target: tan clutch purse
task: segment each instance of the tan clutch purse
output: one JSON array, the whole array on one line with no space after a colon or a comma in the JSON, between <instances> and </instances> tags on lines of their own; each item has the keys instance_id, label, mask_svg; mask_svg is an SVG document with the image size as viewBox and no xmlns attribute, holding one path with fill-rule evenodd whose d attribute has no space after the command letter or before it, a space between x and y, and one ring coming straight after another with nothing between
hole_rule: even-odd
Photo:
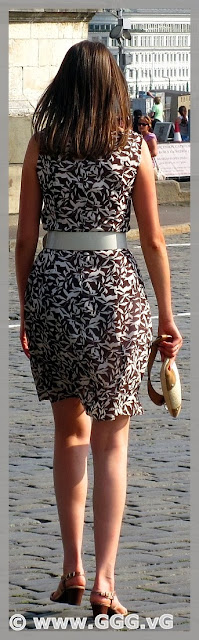
<instances>
[{"instance_id":1,"label":"tan clutch purse","mask_svg":"<svg viewBox=\"0 0 199 640\"><path fill-rule=\"evenodd\" d=\"M150 377L153 364L158 350L158 346L161 341L169 337L166 335L162 335L157 338L152 344L151 350L148 362L148 393L150 398L155 404L161 406L165 403L171 415L176 418L180 414L182 400L181 397L181 384L178 370L175 361L171 368L173 369L168 369L170 361L169 358L165 359L161 366L160 377L163 395L156 392L151 383Z\"/></svg>"}]
</instances>

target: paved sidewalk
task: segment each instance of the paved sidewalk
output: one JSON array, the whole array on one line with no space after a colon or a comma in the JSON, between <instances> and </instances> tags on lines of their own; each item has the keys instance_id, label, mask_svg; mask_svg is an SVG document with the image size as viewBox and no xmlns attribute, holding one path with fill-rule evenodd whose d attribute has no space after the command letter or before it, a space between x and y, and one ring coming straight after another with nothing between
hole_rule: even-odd
<instances>
[{"instance_id":1,"label":"paved sidewalk","mask_svg":"<svg viewBox=\"0 0 199 640\"><path fill-rule=\"evenodd\" d=\"M177 225L188 224L190 223L190 206L172 205L160 205L158 206L160 221L161 226L168 226L166 225L177 227ZM137 224L134 212L131 216L131 228L137 228Z\"/></svg>"},{"instance_id":2,"label":"paved sidewalk","mask_svg":"<svg viewBox=\"0 0 199 640\"><path fill-rule=\"evenodd\" d=\"M186 206L174 205L159 205L159 210L160 222L162 226L173 226L175 229L175 233L178 233L178 225L182 226L181 225L185 224L189 225L190 221L190 207L185 205ZM9 230L10 248L14 248L14 242L16 238L17 224L17 216L9 216ZM135 215L132 208L131 221L131 229L137 229L137 223ZM41 226L40 228L40 236L44 235L45 231L44 233Z\"/></svg>"},{"instance_id":3,"label":"paved sidewalk","mask_svg":"<svg viewBox=\"0 0 199 640\"><path fill-rule=\"evenodd\" d=\"M116 571L116 587L118 596L130 611L139 615L141 624L145 624L145 616L156 617L168 612L174 616L174 630L189 630L190 591L189 586L189 509L190 497L189 474L190 429L189 414L189 369L190 319L188 315L179 316L177 323L184 337L184 344L178 358L178 365L182 383L183 407L179 418L174 421L165 409L152 404L147 395L145 376L139 393L145 411L144 415L131 419L128 460L128 487ZM92 501L92 487L93 475L91 454L88 461L89 485L85 516L84 545L84 565L87 576L87 584L81 607L73 608L66 605L52 604L49 599L50 592L56 588L62 569L62 549L53 486L52 468L53 462L53 422L49 402L38 402L30 371L29 362L21 350L19 341L18 328L10 330L10 615L16 612L26 616L28 629L34 629L33 616L80 616L88 616L87 624L92 624L89 596L95 571L94 554ZM167 238L168 244L179 243L179 246L169 247L173 287L173 304L175 313L190 313L189 292L189 247L180 247L180 243L190 243L189 233L178 236ZM129 247L136 259L143 275L153 317L158 315L151 284L138 243L129 242ZM17 324L19 317L19 310L14 271L14 251L10 250L10 324ZM154 336L157 332L157 320L153 319ZM158 386L157 375L160 363L154 375Z\"/></svg>"}]
</instances>

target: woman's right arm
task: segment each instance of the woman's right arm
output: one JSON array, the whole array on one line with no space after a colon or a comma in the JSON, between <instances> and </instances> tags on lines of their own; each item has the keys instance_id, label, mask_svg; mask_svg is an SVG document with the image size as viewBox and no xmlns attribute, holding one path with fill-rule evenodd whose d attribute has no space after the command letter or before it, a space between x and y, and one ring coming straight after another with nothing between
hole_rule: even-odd
<instances>
[{"instance_id":1,"label":"woman's right arm","mask_svg":"<svg viewBox=\"0 0 199 640\"><path fill-rule=\"evenodd\" d=\"M38 240L40 217L42 205L42 195L36 169L39 151L39 147L33 135L27 148L23 165L21 185L19 215L15 253L16 275L19 295L21 323L20 332L20 336L22 347L29 358L29 351L24 326L24 301L27 282L33 263Z\"/></svg>"},{"instance_id":2,"label":"woman's right arm","mask_svg":"<svg viewBox=\"0 0 199 640\"><path fill-rule=\"evenodd\" d=\"M160 226L153 166L152 166L150 153L146 143L143 139L141 151L141 159L134 185L132 195L133 204L139 228L141 246L147 267L155 293L157 301L159 314L159 334L168 334L172 336L172 342L167 341L161 342L160 349L163 357L175 358L178 350L182 344L182 338L175 324L173 317L171 297L170 271L168 257L164 237Z\"/></svg>"}]
</instances>

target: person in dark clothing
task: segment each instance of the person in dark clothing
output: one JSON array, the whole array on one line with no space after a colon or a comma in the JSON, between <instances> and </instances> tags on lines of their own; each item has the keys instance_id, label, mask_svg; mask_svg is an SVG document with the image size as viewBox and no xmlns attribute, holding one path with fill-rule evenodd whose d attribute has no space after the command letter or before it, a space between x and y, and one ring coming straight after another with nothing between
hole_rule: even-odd
<instances>
[{"instance_id":1,"label":"person in dark clothing","mask_svg":"<svg viewBox=\"0 0 199 640\"><path fill-rule=\"evenodd\" d=\"M135 111L134 109L133 116L133 131L139 133L138 126L138 122L141 115L142 117L142 111L140 109L136 109Z\"/></svg>"}]
</instances>

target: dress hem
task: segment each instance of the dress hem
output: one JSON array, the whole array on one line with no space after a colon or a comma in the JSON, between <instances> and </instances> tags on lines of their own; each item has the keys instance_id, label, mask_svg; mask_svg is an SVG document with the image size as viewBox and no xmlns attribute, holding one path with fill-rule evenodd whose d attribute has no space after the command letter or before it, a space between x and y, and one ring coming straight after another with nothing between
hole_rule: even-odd
<instances>
[{"instance_id":1,"label":"dress hem","mask_svg":"<svg viewBox=\"0 0 199 640\"><path fill-rule=\"evenodd\" d=\"M64 394L60 397L55 400L51 398L49 392L43 392L41 395L37 394L40 402L47 400L51 402L51 404L67 399L72 397L79 398L81 402L84 407L86 414L90 417L100 421L114 421L117 416L122 415L126 415L130 417L138 415L144 415L144 410L142 406L138 401L134 401L134 405L133 405L132 409L127 410L124 408L119 409L115 409L115 412L112 412L107 415L103 413L102 415L96 415L95 409L90 409L78 394L68 395Z\"/></svg>"}]
</instances>

